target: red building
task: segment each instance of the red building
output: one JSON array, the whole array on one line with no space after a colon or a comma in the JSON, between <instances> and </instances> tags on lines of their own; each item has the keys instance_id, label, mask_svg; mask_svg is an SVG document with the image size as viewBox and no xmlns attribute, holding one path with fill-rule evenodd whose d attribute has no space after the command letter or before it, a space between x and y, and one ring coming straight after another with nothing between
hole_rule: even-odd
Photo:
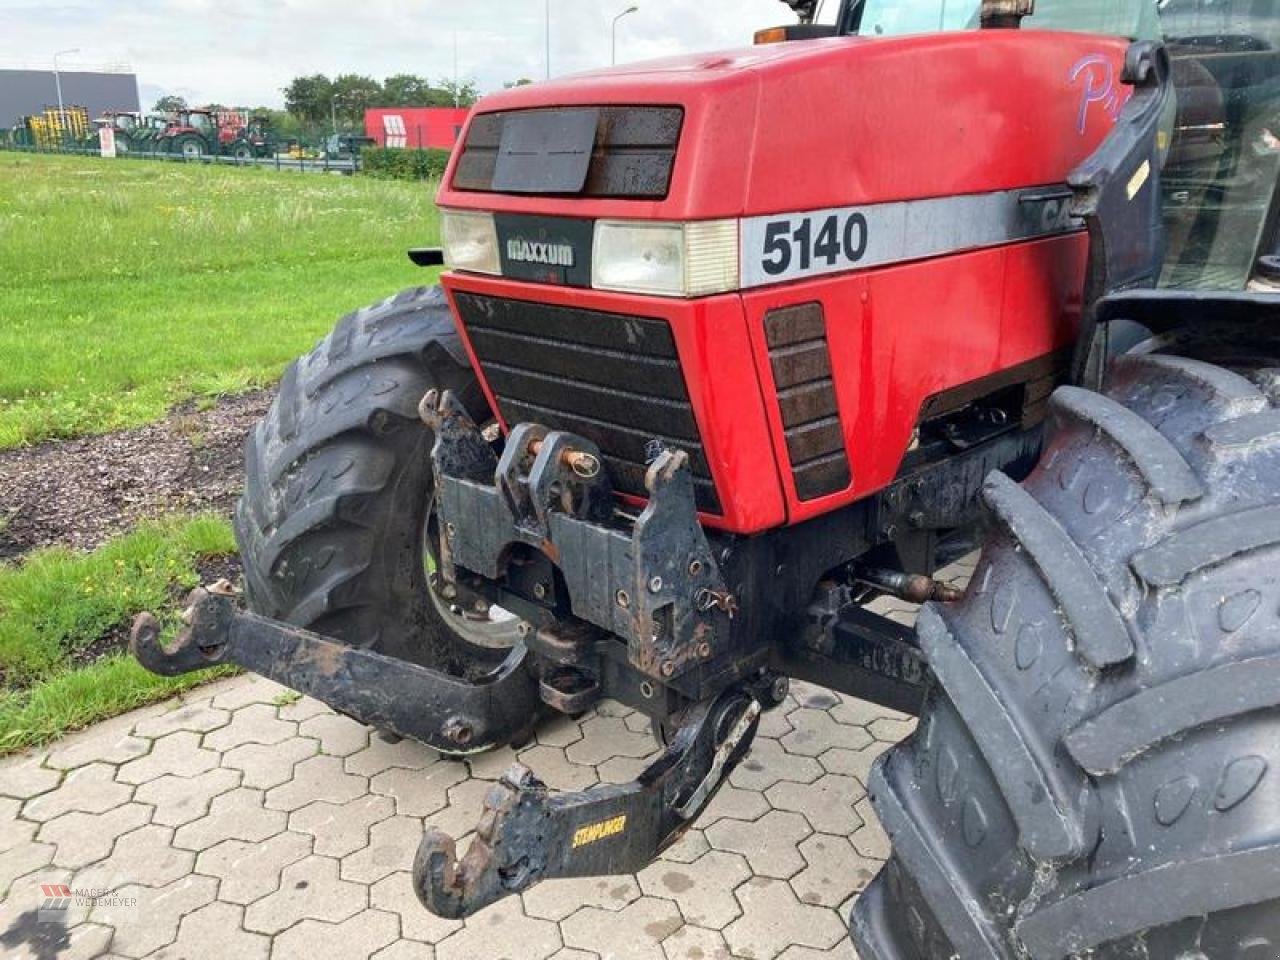
<instances>
[{"instance_id":1,"label":"red building","mask_svg":"<svg viewBox=\"0 0 1280 960\"><path fill-rule=\"evenodd\" d=\"M465 108L420 108L387 107L367 109L365 115L365 133L376 141L378 146L451 149L457 141L469 111Z\"/></svg>"}]
</instances>

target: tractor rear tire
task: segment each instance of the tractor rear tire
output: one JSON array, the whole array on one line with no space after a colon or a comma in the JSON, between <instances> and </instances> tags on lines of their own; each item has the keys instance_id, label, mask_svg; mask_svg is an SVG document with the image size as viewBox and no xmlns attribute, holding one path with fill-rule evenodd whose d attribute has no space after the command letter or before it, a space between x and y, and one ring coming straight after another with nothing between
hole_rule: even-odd
<instances>
[{"instance_id":1,"label":"tractor rear tire","mask_svg":"<svg viewBox=\"0 0 1280 960\"><path fill-rule=\"evenodd\" d=\"M1066 387L1054 396L1052 434L1040 465L1022 486L994 474L983 492L994 526L965 599L922 609L917 630L935 677L915 734L883 757L871 774L869 793L894 846L890 860L854 908L851 928L862 960L1117 958L1256 960L1280 956L1280 398L1266 387L1266 358L1255 352L1240 372L1185 357L1146 352L1120 358L1111 366L1105 395Z\"/></svg>"},{"instance_id":2,"label":"tractor rear tire","mask_svg":"<svg viewBox=\"0 0 1280 960\"><path fill-rule=\"evenodd\" d=\"M246 441L246 487L235 516L235 530L243 561L246 598L254 611L346 642L470 679L489 671L510 651L499 643L479 646L433 592L428 571L432 432L419 420L418 403L429 389L453 390L479 424L489 419L486 403L465 354L447 302L439 288L417 288L346 316L313 351L287 368L274 404Z\"/></svg>"}]
</instances>

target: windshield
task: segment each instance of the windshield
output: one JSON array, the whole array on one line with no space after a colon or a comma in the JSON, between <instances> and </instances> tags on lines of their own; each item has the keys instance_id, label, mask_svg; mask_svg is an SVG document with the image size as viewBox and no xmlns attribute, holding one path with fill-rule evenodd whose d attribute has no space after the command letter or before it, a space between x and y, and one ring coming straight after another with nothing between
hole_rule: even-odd
<instances>
[{"instance_id":1,"label":"windshield","mask_svg":"<svg viewBox=\"0 0 1280 960\"><path fill-rule=\"evenodd\" d=\"M1038 0L1035 14L1024 21L1025 27L1148 38L1159 35L1155 0ZM978 29L981 0L864 0L859 4L850 4L858 33L870 36L895 36L933 32ZM817 22L833 25L838 24L842 4L836 0L823 0L816 18Z\"/></svg>"}]
</instances>

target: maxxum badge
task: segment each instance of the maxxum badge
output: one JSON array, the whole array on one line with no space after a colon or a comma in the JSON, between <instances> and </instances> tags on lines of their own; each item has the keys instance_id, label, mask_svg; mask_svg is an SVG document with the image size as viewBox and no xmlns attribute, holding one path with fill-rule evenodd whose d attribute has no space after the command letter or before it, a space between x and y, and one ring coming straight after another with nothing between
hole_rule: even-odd
<instances>
[{"instance_id":1,"label":"maxxum badge","mask_svg":"<svg viewBox=\"0 0 1280 960\"><path fill-rule=\"evenodd\" d=\"M543 242L530 242L520 238L510 238L507 243L507 256L510 261L534 263L570 268L575 266L575 255L572 245Z\"/></svg>"}]
</instances>

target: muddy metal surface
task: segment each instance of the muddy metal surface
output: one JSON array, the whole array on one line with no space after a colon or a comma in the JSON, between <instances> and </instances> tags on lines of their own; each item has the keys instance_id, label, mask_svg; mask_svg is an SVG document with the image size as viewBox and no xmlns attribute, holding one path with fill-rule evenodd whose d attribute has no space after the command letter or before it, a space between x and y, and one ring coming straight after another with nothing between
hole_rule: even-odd
<instances>
[{"instance_id":1,"label":"muddy metal surface","mask_svg":"<svg viewBox=\"0 0 1280 960\"><path fill-rule=\"evenodd\" d=\"M142 428L0 452L0 559L13 558L41 546L61 544L89 549L134 526L139 520L171 513L187 513L208 509L228 514L242 486L243 444L249 430L268 408L272 391L257 391L219 399L210 410L197 410L193 404L183 405L162 422Z\"/></svg>"}]
</instances>

